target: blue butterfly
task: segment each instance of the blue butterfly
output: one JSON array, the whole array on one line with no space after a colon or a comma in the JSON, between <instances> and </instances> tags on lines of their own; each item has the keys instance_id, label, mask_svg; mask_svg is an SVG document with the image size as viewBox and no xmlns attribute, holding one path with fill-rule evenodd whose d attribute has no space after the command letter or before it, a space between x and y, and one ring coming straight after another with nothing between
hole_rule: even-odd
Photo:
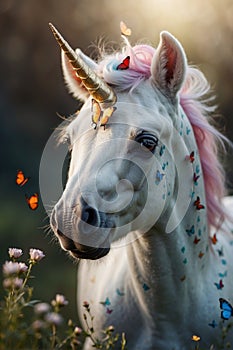
<instances>
[{"instance_id":1,"label":"blue butterfly","mask_svg":"<svg viewBox=\"0 0 233 350\"><path fill-rule=\"evenodd\" d=\"M224 256L223 249L223 247L220 248L222 249L217 249L218 254L220 257Z\"/></svg>"},{"instance_id":2,"label":"blue butterfly","mask_svg":"<svg viewBox=\"0 0 233 350\"><path fill-rule=\"evenodd\" d=\"M144 291L148 291L150 288L145 282L142 287L143 287Z\"/></svg>"},{"instance_id":3,"label":"blue butterfly","mask_svg":"<svg viewBox=\"0 0 233 350\"><path fill-rule=\"evenodd\" d=\"M222 279L220 279L219 283L216 283L215 281L214 285L218 288L216 289L221 290L224 286L223 281L222 283Z\"/></svg>"},{"instance_id":4,"label":"blue butterfly","mask_svg":"<svg viewBox=\"0 0 233 350\"><path fill-rule=\"evenodd\" d=\"M213 328L217 327L218 324L217 323L214 319L212 322L208 324L209 326Z\"/></svg>"},{"instance_id":5,"label":"blue butterfly","mask_svg":"<svg viewBox=\"0 0 233 350\"><path fill-rule=\"evenodd\" d=\"M159 172L161 171L157 170L156 174L156 178L155 183L157 185L161 182L165 174Z\"/></svg>"},{"instance_id":6,"label":"blue butterfly","mask_svg":"<svg viewBox=\"0 0 233 350\"><path fill-rule=\"evenodd\" d=\"M165 147L163 144L160 149L160 153L159 151L160 156L162 156L164 152L165 148Z\"/></svg>"},{"instance_id":7,"label":"blue butterfly","mask_svg":"<svg viewBox=\"0 0 233 350\"><path fill-rule=\"evenodd\" d=\"M122 291L120 291L119 287L118 289L117 287L116 292L119 296L123 296L126 294Z\"/></svg>"},{"instance_id":8,"label":"blue butterfly","mask_svg":"<svg viewBox=\"0 0 233 350\"><path fill-rule=\"evenodd\" d=\"M219 273L219 277L223 278L227 276L227 270L223 273Z\"/></svg>"},{"instance_id":9,"label":"blue butterfly","mask_svg":"<svg viewBox=\"0 0 233 350\"><path fill-rule=\"evenodd\" d=\"M226 300L222 298L219 298L220 306L221 310L222 308L221 314L221 318L224 320L229 320L230 317L233 316L233 308L230 303Z\"/></svg>"},{"instance_id":10,"label":"blue butterfly","mask_svg":"<svg viewBox=\"0 0 233 350\"><path fill-rule=\"evenodd\" d=\"M196 174L199 174L200 172L200 166L198 165L196 165Z\"/></svg>"},{"instance_id":11,"label":"blue butterfly","mask_svg":"<svg viewBox=\"0 0 233 350\"><path fill-rule=\"evenodd\" d=\"M190 238L192 234L193 235L195 232L195 228L193 224L190 229L186 229L186 233L187 233Z\"/></svg>"},{"instance_id":12,"label":"blue butterfly","mask_svg":"<svg viewBox=\"0 0 233 350\"><path fill-rule=\"evenodd\" d=\"M105 301L99 303L106 307L107 306L111 305L111 303L108 297L105 299Z\"/></svg>"}]
</instances>

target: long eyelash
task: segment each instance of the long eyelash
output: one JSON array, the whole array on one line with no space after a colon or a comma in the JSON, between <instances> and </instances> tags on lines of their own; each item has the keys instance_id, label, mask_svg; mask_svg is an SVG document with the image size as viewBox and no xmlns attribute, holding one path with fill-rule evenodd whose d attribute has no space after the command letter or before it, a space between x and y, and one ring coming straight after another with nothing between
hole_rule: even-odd
<instances>
[{"instance_id":1,"label":"long eyelash","mask_svg":"<svg viewBox=\"0 0 233 350\"><path fill-rule=\"evenodd\" d=\"M58 145L64 143L68 143L66 144L70 145L70 139L68 134L67 133L67 128L69 125L74 119L77 115L77 112L76 114L71 116L67 118L63 118L62 116L63 121L62 126L61 126L57 128L58 132L57 137L57 143Z\"/></svg>"}]
</instances>

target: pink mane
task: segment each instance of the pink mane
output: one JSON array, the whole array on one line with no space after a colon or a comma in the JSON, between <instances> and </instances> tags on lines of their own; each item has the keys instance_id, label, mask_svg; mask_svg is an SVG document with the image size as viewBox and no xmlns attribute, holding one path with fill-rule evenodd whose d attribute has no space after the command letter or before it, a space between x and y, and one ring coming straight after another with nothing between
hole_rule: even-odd
<instances>
[{"instance_id":1,"label":"pink mane","mask_svg":"<svg viewBox=\"0 0 233 350\"><path fill-rule=\"evenodd\" d=\"M180 94L180 103L192 126L197 144L203 173L205 188L208 222L216 228L218 229L226 215L223 208L221 200L225 194L225 174L222 166L218 158L218 144L223 145L223 140L228 141L225 137L208 122L208 118L215 108L207 105L208 100L202 100L209 93L210 87L203 74L197 69L188 66L188 68L186 80Z\"/></svg>"},{"instance_id":2,"label":"pink mane","mask_svg":"<svg viewBox=\"0 0 233 350\"><path fill-rule=\"evenodd\" d=\"M208 220L208 223L218 229L226 215L221 202L222 197L225 195L225 178L224 171L218 159L218 149L217 145L227 139L210 124L208 120L215 108L208 106L207 102L210 100L204 99L210 90L209 84L202 73L198 69L188 66L185 81L182 89L180 92L180 103L192 126L196 140L200 156L204 180ZM121 53L105 57L99 64L100 73L106 82L113 85L120 91L130 90L131 91L143 80L150 78L151 74L151 64L153 56L156 50L148 45L137 45L132 48L126 39L126 44ZM116 69L126 56L130 56L130 62L129 69L121 71Z\"/></svg>"}]
</instances>

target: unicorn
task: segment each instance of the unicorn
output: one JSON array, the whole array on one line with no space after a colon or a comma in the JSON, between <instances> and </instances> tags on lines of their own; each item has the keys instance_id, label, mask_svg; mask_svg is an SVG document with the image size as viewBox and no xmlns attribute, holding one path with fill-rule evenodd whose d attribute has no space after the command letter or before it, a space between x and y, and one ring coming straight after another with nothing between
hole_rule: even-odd
<instances>
[{"instance_id":1,"label":"unicorn","mask_svg":"<svg viewBox=\"0 0 233 350\"><path fill-rule=\"evenodd\" d=\"M78 49L74 50L51 23L52 31L61 48L62 54L62 65L65 82L74 97L84 102L83 107L68 122L62 132L61 141L68 143L70 158L68 177L63 194L54 207L51 216L51 226L63 249L79 261L77 291L79 315L82 320L84 300L89 303L94 319L95 336L103 339L102 330L112 324L118 334L125 333L128 350L185 350L196 347L195 339L204 349L219 345L224 326L228 325L233 314L233 219L232 215L233 201L231 197L226 197L224 171L218 159L218 147L225 139L210 123L214 107L208 103L209 84L200 70L188 65L184 49L175 37L168 32L162 31L157 49L143 44L132 46L129 41L130 30L126 29L122 34L124 45L121 51L105 54L97 63ZM85 350L92 349L92 340L87 338L84 345ZM233 334L230 329L225 340L233 342ZM117 349L122 348L119 341Z\"/></svg>"}]
</instances>

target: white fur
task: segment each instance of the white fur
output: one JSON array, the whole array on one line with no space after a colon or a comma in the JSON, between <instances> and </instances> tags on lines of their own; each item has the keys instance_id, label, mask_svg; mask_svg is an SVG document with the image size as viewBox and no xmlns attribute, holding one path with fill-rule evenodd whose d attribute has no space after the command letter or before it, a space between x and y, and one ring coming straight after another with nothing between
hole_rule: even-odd
<instances>
[{"instance_id":1,"label":"white fur","mask_svg":"<svg viewBox=\"0 0 233 350\"><path fill-rule=\"evenodd\" d=\"M187 64L186 60L186 56L182 47L178 41L170 33L163 31L160 36L160 42L155 55L152 62L151 71L154 82L165 95L173 99L181 88L185 78L186 68ZM168 72L168 67L170 68L172 75L171 79L165 79Z\"/></svg>"},{"instance_id":2,"label":"white fur","mask_svg":"<svg viewBox=\"0 0 233 350\"><path fill-rule=\"evenodd\" d=\"M76 75L74 70L71 65L64 52L62 50L61 55L61 61L63 74L65 82L70 93L77 99L82 101L86 101L89 96L89 94L87 90L83 85L80 80ZM76 49L75 51L77 55L79 55L90 68L94 70L97 68L97 64L90 58L83 53L80 49Z\"/></svg>"},{"instance_id":3,"label":"white fur","mask_svg":"<svg viewBox=\"0 0 233 350\"><path fill-rule=\"evenodd\" d=\"M79 266L78 283L78 307L81 320L84 310L81 303L88 300L94 319L95 337L103 338L102 330L112 324L118 333L125 332L128 350L186 350L192 347L192 335L201 336L200 347L207 349L221 338L221 323L219 299L221 297L233 302L232 223L224 222L222 231L217 232L218 243L214 246L209 238L215 233L209 230L205 210L197 210L194 205L194 201L199 195L202 204L206 206L204 185L197 147L191 126L178 103L177 95L184 81L186 62L185 54L179 43L168 32L162 32L161 41L151 67L153 78L143 81L134 89L132 95L125 92L118 93L117 108L105 129L91 130L91 103L90 98L66 130L73 148L68 180L64 193L54 209L51 220L53 229L57 234L57 229L77 243L100 246L108 238L112 244L112 248L107 256L98 261L81 261ZM85 199L92 208L107 212L114 225L104 229L90 227L81 220L81 196ZM142 129L157 136L159 141L154 157L147 154L135 140L135 135ZM169 65L171 80L167 80L166 71L168 62L171 57L169 52L175 54L173 64ZM220 290L216 286L225 270L227 274L223 278L224 288ZM200 177L197 184L193 184L193 173L198 170ZM92 350L91 340L87 338L84 349ZM195 150L195 160L192 164L187 157ZM233 205L233 200L229 198L226 202L231 213ZM163 175L161 180L156 177L157 170ZM201 240L196 244L192 243L195 237ZM216 328L210 327L213 322L217 324ZM228 338L233 342L232 332ZM223 249L223 258L218 254ZM102 305L107 299L110 304ZM138 171L137 164L144 172ZM122 159L131 161L126 163Z\"/></svg>"}]
</instances>

